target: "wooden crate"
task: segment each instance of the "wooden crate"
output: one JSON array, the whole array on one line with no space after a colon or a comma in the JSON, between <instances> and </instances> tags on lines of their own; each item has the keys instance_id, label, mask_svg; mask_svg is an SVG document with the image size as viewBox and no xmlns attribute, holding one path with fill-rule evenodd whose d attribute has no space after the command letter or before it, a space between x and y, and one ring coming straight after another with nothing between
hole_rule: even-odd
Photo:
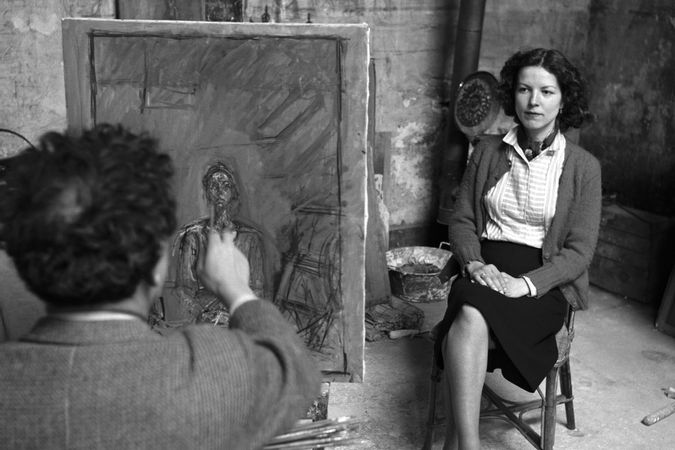
<instances>
[{"instance_id":1,"label":"wooden crate","mask_svg":"<svg viewBox=\"0 0 675 450\"><path fill-rule=\"evenodd\" d=\"M603 206L599 239L595 255L590 268L590 282L608 291L642 302L656 305L660 303L668 276L674 260L673 243L673 234L675 220L620 205L616 203L608 203Z\"/></svg>"},{"instance_id":2,"label":"wooden crate","mask_svg":"<svg viewBox=\"0 0 675 450\"><path fill-rule=\"evenodd\" d=\"M663 332L672 336L675 336L675 267L673 267L668 280L667 286L666 286L659 310L656 322L656 328Z\"/></svg>"}]
</instances>

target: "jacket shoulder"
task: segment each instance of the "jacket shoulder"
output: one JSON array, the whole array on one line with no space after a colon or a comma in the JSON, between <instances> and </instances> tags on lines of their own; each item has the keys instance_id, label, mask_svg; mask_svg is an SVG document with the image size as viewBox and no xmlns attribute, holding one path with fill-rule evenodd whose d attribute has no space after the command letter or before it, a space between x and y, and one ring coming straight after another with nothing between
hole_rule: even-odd
<instances>
[{"instance_id":1,"label":"jacket shoulder","mask_svg":"<svg viewBox=\"0 0 675 450\"><path fill-rule=\"evenodd\" d=\"M574 156L576 163L580 166L595 172L595 171L600 172L601 165L598 159L591 153L589 151L574 143L567 140L566 147L569 153L570 157Z\"/></svg>"},{"instance_id":2,"label":"jacket shoulder","mask_svg":"<svg viewBox=\"0 0 675 450\"><path fill-rule=\"evenodd\" d=\"M492 149L499 148L503 142L504 134L485 134L484 135L480 135L473 141L474 149Z\"/></svg>"},{"instance_id":3,"label":"jacket shoulder","mask_svg":"<svg viewBox=\"0 0 675 450\"><path fill-rule=\"evenodd\" d=\"M506 144L502 141L505 135L500 134L498 135L479 135L473 142L473 149L472 158L476 160L482 159L498 153Z\"/></svg>"}]
</instances>

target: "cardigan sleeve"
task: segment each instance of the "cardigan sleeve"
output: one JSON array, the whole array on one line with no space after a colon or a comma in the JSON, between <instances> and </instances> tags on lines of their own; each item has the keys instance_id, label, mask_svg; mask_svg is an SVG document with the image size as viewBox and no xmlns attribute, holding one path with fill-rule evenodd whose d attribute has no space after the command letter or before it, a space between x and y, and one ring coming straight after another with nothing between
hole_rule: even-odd
<instances>
[{"instance_id":1,"label":"cardigan sleeve","mask_svg":"<svg viewBox=\"0 0 675 450\"><path fill-rule=\"evenodd\" d=\"M567 191L566 197L559 197L556 215L558 220L553 223L542 248L543 266L526 274L537 288L537 297L540 297L552 289L575 280L588 270L592 260L598 237L602 205L601 174L600 163L588 153L587 158L583 158L578 165L579 177L570 183L576 185Z\"/></svg>"},{"instance_id":2,"label":"cardigan sleeve","mask_svg":"<svg viewBox=\"0 0 675 450\"><path fill-rule=\"evenodd\" d=\"M486 177L488 160L485 156L488 145L495 145L491 139L485 139L480 141L474 150L468 162L460 184L448 230L451 249L458 260L461 268L471 261L477 261L484 262L481 253L480 238L478 229L480 226L478 218L482 215L481 206L482 185L478 181Z\"/></svg>"}]
</instances>

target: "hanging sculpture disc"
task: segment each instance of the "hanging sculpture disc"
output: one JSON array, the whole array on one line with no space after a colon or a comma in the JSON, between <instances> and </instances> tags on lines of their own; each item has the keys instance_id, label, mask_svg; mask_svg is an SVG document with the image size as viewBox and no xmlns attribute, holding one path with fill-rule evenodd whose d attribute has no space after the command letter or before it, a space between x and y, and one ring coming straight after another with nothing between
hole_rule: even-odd
<instances>
[{"instance_id":1,"label":"hanging sculpture disc","mask_svg":"<svg viewBox=\"0 0 675 450\"><path fill-rule=\"evenodd\" d=\"M497 96L497 80L490 72L479 71L468 76L459 86L455 103L454 112L455 121L460 130L469 137L474 137L486 131L496 119L500 109L500 105Z\"/></svg>"}]
</instances>

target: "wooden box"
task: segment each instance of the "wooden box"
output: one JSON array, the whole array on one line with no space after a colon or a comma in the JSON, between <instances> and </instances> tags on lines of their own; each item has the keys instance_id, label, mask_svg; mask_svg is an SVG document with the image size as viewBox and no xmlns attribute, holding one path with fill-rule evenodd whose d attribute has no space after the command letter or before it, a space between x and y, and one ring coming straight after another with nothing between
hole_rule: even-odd
<instances>
[{"instance_id":1,"label":"wooden box","mask_svg":"<svg viewBox=\"0 0 675 450\"><path fill-rule=\"evenodd\" d=\"M673 219L630 208L614 203L608 203L603 206L599 238L595 255L590 268L590 279L591 283L611 292L645 303L649 303L657 306L660 302L674 258L673 245L673 231L675 223Z\"/></svg>"},{"instance_id":2,"label":"wooden box","mask_svg":"<svg viewBox=\"0 0 675 450\"><path fill-rule=\"evenodd\" d=\"M672 336L675 336L675 266L674 266L669 277L668 281L661 303L656 322L656 328L661 331Z\"/></svg>"}]
</instances>

